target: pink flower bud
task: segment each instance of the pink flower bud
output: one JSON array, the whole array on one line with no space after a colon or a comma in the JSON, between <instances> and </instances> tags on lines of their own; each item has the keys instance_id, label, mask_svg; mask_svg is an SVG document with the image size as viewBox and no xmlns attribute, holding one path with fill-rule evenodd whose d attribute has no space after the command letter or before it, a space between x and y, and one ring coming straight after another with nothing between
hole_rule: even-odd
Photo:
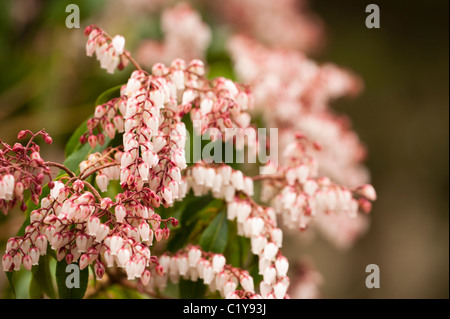
<instances>
[{"instance_id":1,"label":"pink flower bud","mask_svg":"<svg viewBox=\"0 0 450 319\"><path fill-rule=\"evenodd\" d=\"M13 262L13 259L11 255L7 254L6 254L2 257L2 261L3 269L5 272L11 271L12 266Z\"/></svg>"},{"instance_id":2,"label":"pink flower bud","mask_svg":"<svg viewBox=\"0 0 450 319\"><path fill-rule=\"evenodd\" d=\"M154 232L155 239L156 239L158 243L163 237L163 233L162 229L158 228L160 229L158 229L155 231Z\"/></svg>"},{"instance_id":3,"label":"pink flower bud","mask_svg":"<svg viewBox=\"0 0 450 319\"><path fill-rule=\"evenodd\" d=\"M141 279L140 279L142 284L145 286L147 286L148 285L151 278L151 272L149 270L145 270L142 274Z\"/></svg>"},{"instance_id":4,"label":"pink flower bud","mask_svg":"<svg viewBox=\"0 0 450 319\"><path fill-rule=\"evenodd\" d=\"M122 205L118 205L115 207L116 221L122 223L127 214L126 211L125 207Z\"/></svg>"},{"instance_id":5,"label":"pink flower bud","mask_svg":"<svg viewBox=\"0 0 450 319\"><path fill-rule=\"evenodd\" d=\"M89 256L86 254L82 254L80 258L79 263L80 270L82 270L88 266L89 262Z\"/></svg>"},{"instance_id":6,"label":"pink flower bud","mask_svg":"<svg viewBox=\"0 0 450 319\"><path fill-rule=\"evenodd\" d=\"M104 275L105 271L105 267L104 267L103 263L102 263L98 261L94 264L94 269L96 276L97 279L102 279Z\"/></svg>"}]
</instances>

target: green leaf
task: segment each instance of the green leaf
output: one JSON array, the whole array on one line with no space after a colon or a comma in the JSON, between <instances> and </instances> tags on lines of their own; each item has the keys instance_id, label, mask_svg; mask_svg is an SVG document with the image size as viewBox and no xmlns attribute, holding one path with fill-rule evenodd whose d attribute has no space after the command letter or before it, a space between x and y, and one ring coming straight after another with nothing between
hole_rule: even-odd
<instances>
[{"instance_id":1,"label":"green leaf","mask_svg":"<svg viewBox=\"0 0 450 319\"><path fill-rule=\"evenodd\" d=\"M83 145L78 141L82 135L88 131L87 126L87 122L91 116L82 123L75 131L69 139L66 145L65 150L65 156L68 157L75 151ZM119 85L109 89L105 91L99 95L95 102L95 106L103 104L109 101L113 98L120 96L120 90L123 85Z\"/></svg>"},{"instance_id":2,"label":"green leaf","mask_svg":"<svg viewBox=\"0 0 450 319\"><path fill-rule=\"evenodd\" d=\"M42 299L43 297L43 291L42 291L40 286L35 277L33 276L31 280L29 290L29 294L31 299Z\"/></svg>"},{"instance_id":3,"label":"green leaf","mask_svg":"<svg viewBox=\"0 0 450 319\"><path fill-rule=\"evenodd\" d=\"M228 238L228 228L227 215L226 210L222 210L214 219L205 230L202 235L199 242L201 248L205 251L216 253L223 253L227 244Z\"/></svg>"},{"instance_id":4,"label":"green leaf","mask_svg":"<svg viewBox=\"0 0 450 319\"><path fill-rule=\"evenodd\" d=\"M111 139L108 137L105 138L105 143L102 145L97 145L93 150L88 143L85 144L71 154L64 162L64 166L65 166L70 170L75 173L79 173L79 165L89 154L97 152L100 152L107 148Z\"/></svg>"},{"instance_id":5,"label":"green leaf","mask_svg":"<svg viewBox=\"0 0 450 319\"><path fill-rule=\"evenodd\" d=\"M168 244L167 249L172 252L175 252L183 247L188 243L194 241L196 235L196 231L201 227L203 227L204 222L208 220L213 213L217 212L219 206L224 203L220 200L214 199L209 195L204 197L199 197L189 196L185 198L188 204L185 204L183 212L181 214L179 227L174 230L174 234ZM204 229L200 229L201 232Z\"/></svg>"},{"instance_id":6,"label":"green leaf","mask_svg":"<svg viewBox=\"0 0 450 319\"><path fill-rule=\"evenodd\" d=\"M88 119L86 119L75 131L71 136L68 141L65 148L65 156L68 157L76 150L81 146L81 144L79 140L82 135L87 132L87 123Z\"/></svg>"},{"instance_id":7,"label":"green leaf","mask_svg":"<svg viewBox=\"0 0 450 319\"><path fill-rule=\"evenodd\" d=\"M16 292L14 284L14 271L9 271L11 272L6 272L6 275L11 288L11 290L13 294L13 295L16 299Z\"/></svg>"},{"instance_id":8,"label":"green leaf","mask_svg":"<svg viewBox=\"0 0 450 319\"><path fill-rule=\"evenodd\" d=\"M120 91L123 84L121 84L113 87L105 91L98 96L95 102L95 106L97 106L105 103L116 97L119 97L120 95Z\"/></svg>"},{"instance_id":9,"label":"green leaf","mask_svg":"<svg viewBox=\"0 0 450 319\"><path fill-rule=\"evenodd\" d=\"M204 298L206 290L206 287L200 279L195 282L193 282L189 280L180 279L179 286L179 294L181 299L200 299Z\"/></svg>"},{"instance_id":10,"label":"green leaf","mask_svg":"<svg viewBox=\"0 0 450 319\"><path fill-rule=\"evenodd\" d=\"M32 268L32 275L40 289L50 298L55 299L56 295L52 278L50 270L50 266L49 261L50 257L47 255L45 255L40 257L39 264Z\"/></svg>"},{"instance_id":11,"label":"green leaf","mask_svg":"<svg viewBox=\"0 0 450 319\"><path fill-rule=\"evenodd\" d=\"M87 267L80 271L77 263L72 263L78 268L72 271L68 270L66 273L67 263L64 259L57 263L56 270L56 280L60 299L81 299L83 298L87 288L89 276L89 268ZM66 284L66 280L73 272L74 276L76 271L79 271L79 288L68 288ZM69 282L73 282L70 279Z\"/></svg>"}]
</instances>

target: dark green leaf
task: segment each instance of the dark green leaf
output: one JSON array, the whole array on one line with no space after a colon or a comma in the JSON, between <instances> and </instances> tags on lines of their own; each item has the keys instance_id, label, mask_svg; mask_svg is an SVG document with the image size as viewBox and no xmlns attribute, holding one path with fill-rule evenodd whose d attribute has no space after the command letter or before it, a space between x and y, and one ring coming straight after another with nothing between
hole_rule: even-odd
<instances>
[{"instance_id":1,"label":"dark green leaf","mask_svg":"<svg viewBox=\"0 0 450 319\"><path fill-rule=\"evenodd\" d=\"M50 266L49 261L50 257L47 255L45 255L40 257L39 264L32 268L32 273L33 277L36 281L37 285L39 285L40 289L50 298L55 299L56 295L52 278L50 270Z\"/></svg>"},{"instance_id":2,"label":"dark green leaf","mask_svg":"<svg viewBox=\"0 0 450 319\"><path fill-rule=\"evenodd\" d=\"M199 242L201 248L205 251L216 253L223 253L227 244L228 236L228 229L227 214L225 210L222 210L214 219L205 230L202 235Z\"/></svg>"},{"instance_id":3,"label":"dark green leaf","mask_svg":"<svg viewBox=\"0 0 450 319\"><path fill-rule=\"evenodd\" d=\"M87 288L89 275L89 269L87 266L84 270L79 270L77 262L72 264L78 268L74 270L70 270L66 271L67 264L64 258L63 260L57 263L56 270L56 280L60 299L81 299L83 298ZM68 288L66 281L70 275L75 274L76 271L79 271L79 288ZM69 277L69 282L73 282Z\"/></svg>"},{"instance_id":4,"label":"dark green leaf","mask_svg":"<svg viewBox=\"0 0 450 319\"><path fill-rule=\"evenodd\" d=\"M180 298L183 299L200 299L204 298L206 290L206 287L200 279L195 282L190 281L188 280L180 279L179 286L179 290Z\"/></svg>"}]
</instances>

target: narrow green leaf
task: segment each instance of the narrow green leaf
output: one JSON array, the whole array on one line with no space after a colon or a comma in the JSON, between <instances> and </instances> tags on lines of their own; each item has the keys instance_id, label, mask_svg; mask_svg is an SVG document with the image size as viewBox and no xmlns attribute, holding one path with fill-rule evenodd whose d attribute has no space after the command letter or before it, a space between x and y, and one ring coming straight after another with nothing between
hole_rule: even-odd
<instances>
[{"instance_id":1,"label":"narrow green leaf","mask_svg":"<svg viewBox=\"0 0 450 319\"><path fill-rule=\"evenodd\" d=\"M10 271L12 272L6 272L6 275L11 288L11 292L12 292L14 297L16 298L17 295L16 294L14 283L14 271Z\"/></svg>"},{"instance_id":2,"label":"narrow green leaf","mask_svg":"<svg viewBox=\"0 0 450 319\"><path fill-rule=\"evenodd\" d=\"M228 228L227 215L225 210L222 210L214 219L207 228L206 228L201 237L199 243L202 249L205 251L216 253L223 253L227 244L228 236Z\"/></svg>"},{"instance_id":3,"label":"narrow green leaf","mask_svg":"<svg viewBox=\"0 0 450 319\"><path fill-rule=\"evenodd\" d=\"M32 273L33 277L36 281L42 291L50 298L55 299L56 295L53 281L50 270L49 258L48 254L40 257L39 264L32 268Z\"/></svg>"},{"instance_id":4,"label":"narrow green leaf","mask_svg":"<svg viewBox=\"0 0 450 319\"><path fill-rule=\"evenodd\" d=\"M66 145L65 150L65 154L66 158L81 146L81 144L79 140L82 135L87 132L87 123L88 119L86 119L74 132L69 139Z\"/></svg>"},{"instance_id":5,"label":"narrow green leaf","mask_svg":"<svg viewBox=\"0 0 450 319\"><path fill-rule=\"evenodd\" d=\"M64 165L70 170L75 173L79 173L79 165L89 154L97 152L100 152L107 148L111 139L107 137L105 139L105 143L102 145L98 145L93 149L91 149L90 145L87 143L82 146L78 149L73 152L64 162Z\"/></svg>"},{"instance_id":6,"label":"narrow green leaf","mask_svg":"<svg viewBox=\"0 0 450 319\"><path fill-rule=\"evenodd\" d=\"M60 299L81 299L83 298L87 288L89 275L89 269L87 266L84 270L79 270L77 262L72 264L77 267L73 269L67 269L66 273L67 263L64 259L57 263L56 270L56 280ZM79 288L69 288L66 282L67 278L70 283L73 283L77 276L75 272L79 271ZM73 275L73 279L67 277Z\"/></svg>"},{"instance_id":7,"label":"narrow green leaf","mask_svg":"<svg viewBox=\"0 0 450 319\"><path fill-rule=\"evenodd\" d=\"M42 299L43 297L43 292L40 286L35 277L32 277L30 284L29 290L29 294L31 299Z\"/></svg>"},{"instance_id":8,"label":"narrow green leaf","mask_svg":"<svg viewBox=\"0 0 450 319\"><path fill-rule=\"evenodd\" d=\"M98 96L95 102L95 106L97 106L105 103L116 97L119 97L120 95L120 91L123 84L119 85L118 85L106 90Z\"/></svg>"}]
</instances>

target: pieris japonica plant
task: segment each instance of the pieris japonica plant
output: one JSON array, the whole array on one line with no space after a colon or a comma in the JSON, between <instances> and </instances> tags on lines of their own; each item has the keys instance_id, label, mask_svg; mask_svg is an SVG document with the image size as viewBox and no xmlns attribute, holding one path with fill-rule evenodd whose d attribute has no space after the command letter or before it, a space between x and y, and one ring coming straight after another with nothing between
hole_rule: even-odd
<instances>
[{"instance_id":1,"label":"pieris japonica plant","mask_svg":"<svg viewBox=\"0 0 450 319\"><path fill-rule=\"evenodd\" d=\"M13 284L12 274L24 267L38 277L48 267L49 259L56 259L56 280L60 297L73 296L71 288L79 298L93 296L115 284L154 298L176 297L249 298L289 298L290 272L294 277L293 282L300 282L283 253L283 231L288 228L307 232L311 226L331 229L355 237L355 227L349 230L343 224L369 212L377 194L370 184L346 186L330 176L324 176L321 165L327 162L319 154L334 152L312 135L301 133L302 126L307 132L315 129L301 117L316 116L312 111L296 110L292 103L286 103L285 109L291 111L282 118L283 110L276 103L277 96L287 102L286 87L277 91L276 85L265 91L267 99L261 98L264 79L253 70L252 54L263 54L235 40L231 49L238 75L249 82L240 84L223 77L208 79L204 62L198 59L186 61L178 57L168 64L157 63L144 70L126 49L124 36L112 37L95 25L85 28L87 56L94 56L108 73L133 68L126 83L101 95L91 117L76 130L66 146L66 161L58 164L41 158L37 138L52 143L49 133L43 130L36 133L25 130L18 133L18 142L12 146L1 141L0 158L0 208L7 215L16 205L25 211L26 221L16 236L9 239L2 260L3 269ZM270 124L284 127L281 137L290 135L279 143L281 158L272 157L268 162L241 165L208 159L190 161L192 135L206 136L213 143L258 153L256 129L250 113L264 108L273 114ZM301 75L291 73L283 79L310 82L308 100L323 111L320 87L311 87L316 83L315 72L320 72L321 79L331 78L328 88L331 96L342 88L333 84L347 77L334 69L323 70L302 59L305 65ZM67 265L76 265L81 272L80 284L74 288L67 286ZM317 116L317 131L326 124L334 128L336 120ZM338 135L331 140L335 148L343 147L343 152L352 152ZM280 64L261 67L276 77L284 66ZM54 297L52 278L41 287L46 296ZM259 174L247 177L248 165L259 167ZM249 62L242 61L242 50L247 52ZM238 131L232 138L226 133L230 129ZM59 170L59 174L52 174L51 168ZM298 125L286 125L298 121Z\"/></svg>"}]
</instances>

